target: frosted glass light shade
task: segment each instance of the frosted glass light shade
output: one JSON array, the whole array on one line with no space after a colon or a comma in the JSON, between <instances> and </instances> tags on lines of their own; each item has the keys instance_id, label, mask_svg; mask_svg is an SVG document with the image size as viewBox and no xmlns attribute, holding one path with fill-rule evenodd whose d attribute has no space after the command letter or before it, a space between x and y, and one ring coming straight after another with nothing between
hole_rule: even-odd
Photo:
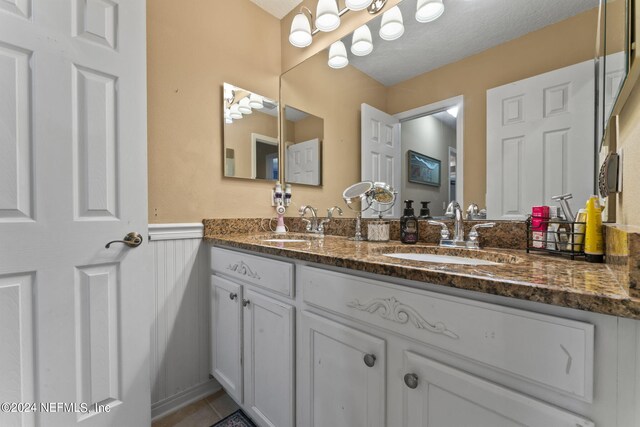
<instances>
[{"instance_id":1,"label":"frosted glass light shade","mask_svg":"<svg viewBox=\"0 0 640 427\"><path fill-rule=\"evenodd\" d=\"M309 46L312 42L311 25L306 15L302 12L301 12L294 16L292 23L289 38L290 43L294 46L302 48Z\"/></svg>"},{"instance_id":2,"label":"frosted glass light shade","mask_svg":"<svg viewBox=\"0 0 640 427\"><path fill-rule=\"evenodd\" d=\"M444 11L444 7L443 0L418 0L417 4L416 15L416 21L423 23L434 21L442 15Z\"/></svg>"},{"instance_id":3,"label":"frosted glass light shade","mask_svg":"<svg viewBox=\"0 0 640 427\"><path fill-rule=\"evenodd\" d=\"M249 106L253 109L262 109L264 106L263 101L263 97L260 95L253 93L252 93L249 98Z\"/></svg>"},{"instance_id":4,"label":"frosted glass light shade","mask_svg":"<svg viewBox=\"0 0 640 427\"><path fill-rule=\"evenodd\" d=\"M351 9L349 10L357 11L365 9L374 1L372 0L345 0L345 4L346 8Z\"/></svg>"},{"instance_id":5,"label":"frosted glass light shade","mask_svg":"<svg viewBox=\"0 0 640 427\"><path fill-rule=\"evenodd\" d=\"M231 124L233 123L233 119L230 117L225 117L225 124Z\"/></svg>"},{"instance_id":6,"label":"frosted glass light shade","mask_svg":"<svg viewBox=\"0 0 640 427\"><path fill-rule=\"evenodd\" d=\"M402 36L405 30L403 23L403 19L402 14L397 5L384 13L382 17L380 30L379 34L382 39L388 41L395 40Z\"/></svg>"},{"instance_id":7,"label":"frosted glass light shade","mask_svg":"<svg viewBox=\"0 0 640 427\"><path fill-rule=\"evenodd\" d=\"M340 23L340 18L338 8L337 0L319 0L317 5L315 25L318 30L324 32L332 31L339 27Z\"/></svg>"},{"instance_id":8,"label":"frosted glass light shade","mask_svg":"<svg viewBox=\"0 0 640 427\"><path fill-rule=\"evenodd\" d=\"M229 116L233 119L235 120L240 119L243 117L241 112L239 110L239 105L237 104L235 104L230 107L230 109Z\"/></svg>"},{"instance_id":9,"label":"frosted glass light shade","mask_svg":"<svg viewBox=\"0 0 640 427\"><path fill-rule=\"evenodd\" d=\"M249 104L249 97L244 97L246 98L241 99L238 105L239 107L239 112L243 114L244 115L252 114L252 110Z\"/></svg>"},{"instance_id":10,"label":"frosted glass light shade","mask_svg":"<svg viewBox=\"0 0 640 427\"><path fill-rule=\"evenodd\" d=\"M363 25L355 30L353 34L352 42L351 47L351 51L354 55L359 56L363 56L367 55L372 52L373 48L372 37L370 29L367 25Z\"/></svg>"},{"instance_id":11,"label":"frosted glass light shade","mask_svg":"<svg viewBox=\"0 0 640 427\"><path fill-rule=\"evenodd\" d=\"M330 47L329 52L329 57L328 64L331 68L338 69L346 67L349 63L347 55L346 47L342 41L338 41L333 43Z\"/></svg>"}]
</instances>

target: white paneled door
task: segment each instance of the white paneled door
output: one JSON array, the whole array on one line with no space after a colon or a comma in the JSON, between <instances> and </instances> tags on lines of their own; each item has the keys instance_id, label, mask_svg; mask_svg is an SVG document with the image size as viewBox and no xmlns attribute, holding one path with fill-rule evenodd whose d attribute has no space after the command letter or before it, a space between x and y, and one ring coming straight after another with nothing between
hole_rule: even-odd
<instances>
[{"instance_id":1,"label":"white paneled door","mask_svg":"<svg viewBox=\"0 0 640 427\"><path fill-rule=\"evenodd\" d=\"M146 426L150 424L149 361L150 265L146 242L134 249L118 243L105 249L106 242L122 239L130 231L147 236L145 0L0 0L0 402L13 402L15 412L0 411L0 426Z\"/></svg>"},{"instance_id":2,"label":"white paneled door","mask_svg":"<svg viewBox=\"0 0 640 427\"><path fill-rule=\"evenodd\" d=\"M401 143L401 127L399 119L366 104L361 104L361 179L365 181L384 182L391 185L399 193L401 186L401 164L402 160ZM395 218L400 217L400 203L395 203L394 207L382 215L386 217ZM378 213L370 209L363 213L363 217L377 217Z\"/></svg>"},{"instance_id":3,"label":"white paneled door","mask_svg":"<svg viewBox=\"0 0 640 427\"><path fill-rule=\"evenodd\" d=\"M295 183L313 185L321 185L321 177L320 140L316 138L310 140L294 144L288 146L286 151L287 159L287 166L286 171L288 183Z\"/></svg>"},{"instance_id":4,"label":"white paneled door","mask_svg":"<svg viewBox=\"0 0 640 427\"><path fill-rule=\"evenodd\" d=\"M551 197L571 192L574 197L570 202L573 212L577 212L594 190L595 127L594 96L594 61L590 60L502 86L487 91L487 189L486 197L488 218L496 219L524 219L535 205L558 205Z\"/></svg>"}]
</instances>

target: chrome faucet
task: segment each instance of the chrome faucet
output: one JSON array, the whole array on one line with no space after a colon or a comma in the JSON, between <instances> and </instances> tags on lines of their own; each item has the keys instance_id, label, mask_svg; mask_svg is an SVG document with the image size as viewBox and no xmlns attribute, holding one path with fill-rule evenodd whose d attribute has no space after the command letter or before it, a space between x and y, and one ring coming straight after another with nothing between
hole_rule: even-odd
<instances>
[{"instance_id":1,"label":"chrome faucet","mask_svg":"<svg viewBox=\"0 0 640 427\"><path fill-rule=\"evenodd\" d=\"M429 220L428 224L442 227L441 228L439 245L445 247L464 247L474 249L479 249L479 237L478 228L490 228L496 225L493 223L483 223L474 225L469 234L469 240L465 242L464 235L464 223L462 210L458 202L452 201L449 205L444 215L454 218L454 233L453 238L450 237L450 233L448 227L444 222Z\"/></svg>"},{"instance_id":2,"label":"chrome faucet","mask_svg":"<svg viewBox=\"0 0 640 427\"><path fill-rule=\"evenodd\" d=\"M299 214L302 220L302 221L306 223L306 231L309 232L317 233L318 228L318 224L317 209L309 205L302 205L299 210ZM304 217L307 211L311 211L311 220Z\"/></svg>"},{"instance_id":3,"label":"chrome faucet","mask_svg":"<svg viewBox=\"0 0 640 427\"><path fill-rule=\"evenodd\" d=\"M454 226L454 231L453 242L464 242L464 223L462 209L457 201L452 201L448 206L446 211L445 216L453 217L455 221Z\"/></svg>"},{"instance_id":4,"label":"chrome faucet","mask_svg":"<svg viewBox=\"0 0 640 427\"><path fill-rule=\"evenodd\" d=\"M325 227L326 224L330 222L333 216L334 211L337 210L339 215L342 217L343 213L342 209L338 206L334 206L328 209L327 210L327 218L321 221L318 226L318 230L320 233L324 233Z\"/></svg>"}]
</instances>

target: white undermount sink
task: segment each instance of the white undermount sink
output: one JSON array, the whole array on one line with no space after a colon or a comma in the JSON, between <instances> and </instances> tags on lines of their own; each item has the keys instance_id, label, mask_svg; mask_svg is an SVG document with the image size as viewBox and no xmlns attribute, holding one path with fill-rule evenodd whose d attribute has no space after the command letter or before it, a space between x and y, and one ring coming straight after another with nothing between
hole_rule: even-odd
<instances>
[{"instance_id":1,"label":"white undermount sink","mask_svg":"<svg viewBox=\"0 0 640 427\"><path fill-rule=\"evenodd\" d=\"M443 255L424 253L385 253L382 255L389 257L406 260L427 262L445 264L470 265L474 266L487 265L499 265L501 263L475 258L447 255Z\"/></svg>"}]
</instances>

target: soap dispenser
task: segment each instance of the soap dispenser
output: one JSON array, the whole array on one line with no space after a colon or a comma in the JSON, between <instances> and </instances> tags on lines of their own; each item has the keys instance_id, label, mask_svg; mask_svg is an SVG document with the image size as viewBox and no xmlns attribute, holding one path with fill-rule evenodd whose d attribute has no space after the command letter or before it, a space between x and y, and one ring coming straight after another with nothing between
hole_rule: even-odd
<instances>
[{"instance_id":1,"label":"soap dispenser","mask_svg":"<svg viewBox=\"0 0 640 427\"><path fill-rule=\"evenodd\" d=\"M420 214L419 218L424 219L431 219L430 210L428 206L431 202L429 201L421 201L422 208L420 210Z\"/></svg>"},{"instance_id":2,"label":"soap dispenser","mask_svg":"<svg viewBox=\"0 0 640 427\"><path fill-rule=\"evenodd\" d=\"M415 215L413 205L413 200L405 200L405 206L404 213L400 220L400 232L401 242L407 244L415 244L418 240L419 234L418 221Z\"/></svg>"}]
</instances>

